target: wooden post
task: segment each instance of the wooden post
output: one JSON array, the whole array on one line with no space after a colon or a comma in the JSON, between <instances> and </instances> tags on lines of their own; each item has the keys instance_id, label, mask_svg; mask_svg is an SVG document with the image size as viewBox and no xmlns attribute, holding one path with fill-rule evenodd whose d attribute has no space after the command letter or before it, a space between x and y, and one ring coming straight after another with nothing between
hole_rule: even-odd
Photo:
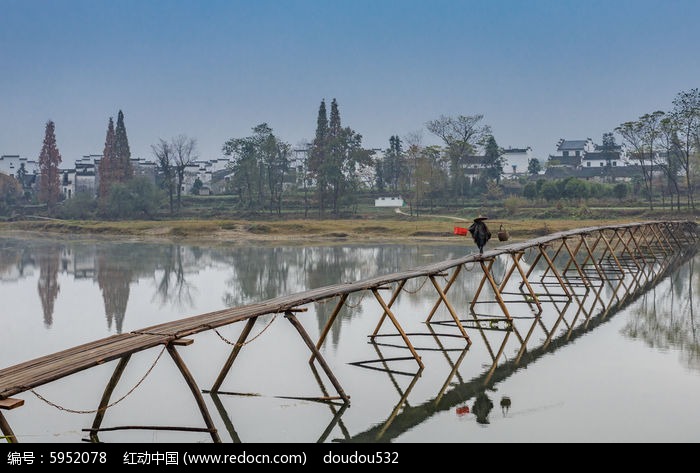
<instances>
[{"instance_id":1,"label":"wooden post","mask_svg":"<svg viewBox=\"0 0 700 473\"><path fill-rule=\"evenodd\" d=\"M312 341L303 327L299 322L294 314L291 310L285 311L285 316L296 329L309 349L311 350L338 393L345 402L349 404L350 400L337 380L325 360Z\"/></svg>"},{"instance_id":2,"label":"wooden post","mask_svg":"<svg viewBox=\"0 0 700 473\"><path fill-rule=\"evenodd\" d=\"M0 429L9 443L18 443L18 440L12 429L2 413L0 411ZM0 409L9 410L14 409L23 405L25 400L13 398L7 398L5 399L0 399Z\"/></svg>"},{"instance_id":3,"label":"wooden post","mask_svg":"<svg viewBox=\"0 0 700 473\"><path fill-rule=\"evenodd\" d=\"M92 429L90 435L92 441L94 442L98 441L97 433L99 430L112 394L126 367L130 359L131 354L121 357L104 391L92 425Z\"/></svg>"},{"instance_id":4,"label":"wooden post","mask_svg":"<svg viewBox=\"0 0 700 473\"><path fill-rule=\"evenodd\" d=\"M392 322L395 327L399 332L402 338L406 344L414 358L417 362L421 368L424 368L423 362L408 338L402 327L401 327L391 310L381 297L378 292L377 288L372 288L372 292L377 300L383 308L385 312Z\"/></svg>"},{"instance_id":5,"label":"wooden post","mask_svg":"<svg viewBox=\"0 0 700 473\"><path fill-rule=\"evenodd\" d=\"M248 320L229 356L211 389L212 392L217 392L224 380L234 361L237 357L240 351L251 331L258 317L250 317Z\"/></svg>"},{"instance_id":6,"label":"wooden post","mask_svg":"<svg viewBox=\"0 0 700 473\"><path fill-rule=\"evenodd\" d=\"M455 268L455 270L443 290L443 293L446 295L450 288L453 284L460 273L463 265L460 265ZM436 301L427 318L425 322L430 322L435 313L443 300L442 297Z\"/></svg>"},{"instance_id":7,"label":"wooden post","mask_svg":"<svg viewBox=\"0 0 700 473\"><path fill-rule=\"evenodd\" d=\"M317 343L316 342L316 346L317 352L321 348L330 329L343 306L349 295L348 293L343 293L335 307L333 312L324 327ZM314 361L315 357L315 352L313 352L309 360L310 365Z\"/></svg>"},{"instance_id":8,"label":"wooden post","mask_svg":"<svg viewBox=\"0 0 700 473\"><path fill-rule=\"evenodd\" d=\"M212 440L216 443L221 443L217 430L209 414L206 404L196 383L193 377L176 350L175 345L169 342L166 347L171 357L179 369L190 389L195 399L206 424L209 430Z\"/></svg>"},{"instance_id":9,"label":"wooden post","mask_svg":"<svg viewBox=\"0 0 700 473\"><path fill-rule=\"evenodd\" d=\"M469 346L472 343L469 337L461 323L459 317L450 303L447 299L445 294L435 279L434 275L430 275L430 279L432 283L451 315L455 323L463 337L467 342Z\"/></svg>"},{"instance_id":10,"label":"wooden post","mask_svg":"<svg viewBox=\"0 0 700 473\"><path fill-rule=\"evenodd\" d=\"M407 281L407 279L403 279L399 284L396 290L392 293L392 297L387 305L390 309L393 304L403 288ZM373 340L377 335L387 316L387 312L383 311L382 315L370 338Z\"/></svg>"}]
</instances>

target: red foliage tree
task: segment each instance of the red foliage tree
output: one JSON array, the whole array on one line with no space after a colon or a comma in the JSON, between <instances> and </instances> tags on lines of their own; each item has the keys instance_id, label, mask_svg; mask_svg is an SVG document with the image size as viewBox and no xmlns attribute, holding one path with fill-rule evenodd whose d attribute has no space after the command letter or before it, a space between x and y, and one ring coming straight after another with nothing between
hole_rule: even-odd
<instances>
[{"instance_id":1,"label":"red foliage tree","mask_svg":"<svg viewBox=\"0 0 700 473\"><path fill-rule=\"evenodd\" d=\"M114 146L114 155L115 159L112 171L114 182L124 183L132 179L134 173L130 159L131 155L124 120L123 110L119 110L115 129Z\"/></svg>"},{"instance_id":2,"label":"red foliage tree","mask_svg":"<svg viewBox=\"0 0 700 473\"><path fill-rule=\"evenodd\" d=\"M109 193L110 188L114 181L113 170L116 158L115 145L115 132L113 120L111 116L109 119L103 154L98 167L99 190L98 194L101 202L105 202L106 199Z\"/></svg>"},{"instance_id":3,"label":"red foliage tree","mask_svg":"<svg viewBox=\"0 0 700 473\"><path fill-rule=\"evenodd\" d=\"M49 120L46 125L45 136L39 159L39 192L38 197L40 202L46 203L49 213L53 211L61 196L60 181L60 172L59 167L62 160L60 153L57 147L55 133L55 125L53 121Z\"/></svg>"}]
</instances>

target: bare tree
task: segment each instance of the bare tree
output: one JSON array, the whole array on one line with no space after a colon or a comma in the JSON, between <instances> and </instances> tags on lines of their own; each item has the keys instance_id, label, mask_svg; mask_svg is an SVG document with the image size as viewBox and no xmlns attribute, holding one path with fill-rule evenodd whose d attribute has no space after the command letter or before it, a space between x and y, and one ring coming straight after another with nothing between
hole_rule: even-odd
<instances>
[{"instance_id":1,"label":"bare tree","mask_svg":"<svg viewBox=\"0 0 700 473\"><path fill-rule=\"evenodd\" d=\"M161 186L167 193L169 200L169 207L171 215L174 209L175 175L174 162L174 155L171 144L163 139L159 139L159 143L151 146L152 151L154 156L157 158L161 182L160 180Z\"/></svg>"},{"instance_id":2,"label":"bare tree","mask_svg":"<svg viewBox=\"0 0 700 473\"><path fill-rule=\"evenodd\" d=\"M688 207L695 211L693 185L693 166L691 165L693 153L699 151L697 147L700 133L700 91L697 87L688 91L680 92L673 101L674 108L671 115L677 129L676 140L677 138L677 146L680 152L681 165L685 174L688 197Z\"/></svg>"},{"instance_id":3,"label":"bare tree","mask_svg":"<svg viewBox=\"0 0 700 473\"><path fill-rule=\"evenodd\" d=\"M661 120L665 114L662 110L641 116L638 121L626 122L614 129L621 135L624 142L628 144L632 152L632 158L638 162L642 171L645 187L650 208L653 210L653 187L654 167L656 159L655 146L661 134Z\"/></svg>"},{"instance_id":4,"label":"bare tree","mask_svg":"<svg viewBox=\"0 0 700 473\"><path fill-rule=\"evenodd\" d=\"M177 181L177 205L179 210L181 207L181 199L182 187L186 168L193 163L198 157L196 150L197 144L195 139L181 134L171 140L171 150L173 154L174 170Z\"/></svg>"},{"instance_id":5,"label":"bare tree","mask_svg":"<svg viewBox=\"0 0 700 473\"><path fill-rule=\"evenodd\" d=\"M665 151L665 155L659 161L658 165L663 171L666 177L668 191L671 203L671 210L674 206L673 196L675 192L676 198L676 207L680 212L680 198L681 194L679 182L679 172L681 168L682 159L681 150L678 142L676 121L670 116L665 116L660 123L660 137L659 141L662 147Z\"/></svg>"},{"instance_id":6,"label":"bare tree","mask_svg":"<svg viewBox=\"0 0 700 473\"><path fill-rule=\"evenodd\" d=\"M464 187L465 177L461 169L460 160L466 155L474 152L487 136L491 135L491 127L481 124L484 117L482 114L468 116L460 115L456 117L449 117L442 115L438 119L427 122L426 127L429 131L442 139L445 145L450 164L450 177L452 181L452 190L460 195L464 194Z\"/></svg>"}]
</instances>

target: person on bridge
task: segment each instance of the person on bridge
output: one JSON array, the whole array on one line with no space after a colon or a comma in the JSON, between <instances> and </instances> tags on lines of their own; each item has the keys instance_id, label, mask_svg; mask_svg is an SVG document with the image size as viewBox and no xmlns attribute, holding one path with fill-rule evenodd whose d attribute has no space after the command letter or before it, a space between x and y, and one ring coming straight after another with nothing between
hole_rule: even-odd
<instances>
[{"instance_id":1,"label":"person on bridge","mask_svg":"<svg viewBox=\"0 0 700 473\"><path fill-rule=\"evenodd\" d=\"M489 218L485 216L480 215L474 219L473 222L468 229L474 241L479 249L480 254L483 254L483 249L484 247L491 237L491 233L484 221Z\"/></svg>"}]
</instances>

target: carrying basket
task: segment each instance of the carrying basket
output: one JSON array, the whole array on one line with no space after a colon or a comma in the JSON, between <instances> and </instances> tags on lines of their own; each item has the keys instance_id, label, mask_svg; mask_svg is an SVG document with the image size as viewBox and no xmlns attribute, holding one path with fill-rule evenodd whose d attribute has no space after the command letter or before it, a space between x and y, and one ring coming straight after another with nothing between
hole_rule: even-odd
<instances>
[{"instance_id":1,"label":"carrying basket","mask_svg":"<svg viewBox=\"0 0 700 473\"><path fill-rule=\"evenodd\" d=\"M508 231L504 229L502 223L499 228L498 237L499 241L506 241L509 239L509 235Z\"/></svg>"}]
</instances>

